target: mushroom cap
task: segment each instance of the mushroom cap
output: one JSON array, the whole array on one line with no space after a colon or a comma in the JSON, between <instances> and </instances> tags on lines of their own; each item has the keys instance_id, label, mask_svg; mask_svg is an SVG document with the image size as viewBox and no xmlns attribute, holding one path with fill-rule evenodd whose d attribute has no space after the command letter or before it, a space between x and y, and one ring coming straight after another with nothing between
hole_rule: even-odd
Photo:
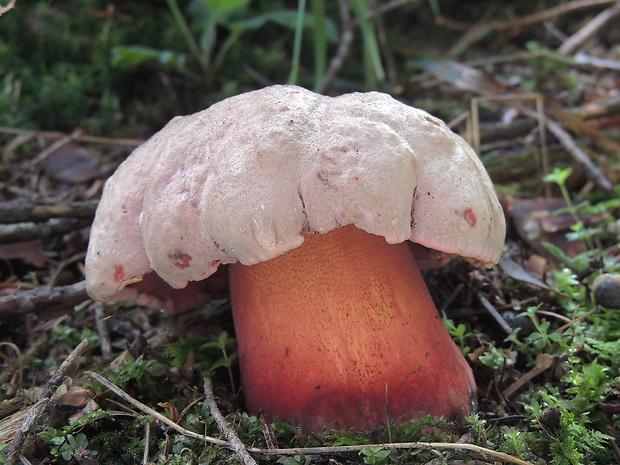
<instances>
[{"instance_id":1,"label":"mushroom cap","mask_svg":"<svg viewBox=\"0 0 620 465\"><path fill-rule=\"evenodd\" d=\"M214 273L220 264L239 262L248 265L266 261L303 244L302 232L323 234L350 223L393 244L409 240L447 254L459 255L475 263L486 265L498 262L505 236L505 218L487 172L472 148L437 118L378 92L344 94L338 97L322 96L297 86L274 86L232 97L192 115L174 118L160 131L133 152L106 183L93 226L86 261L87 292L96 300L136 300L142 304L172 309L174 303L157 299L147 291L138 291L132 287L153 270L174 289L182 289L191 281L200 281Z\"/></svg>"}]
</instances>

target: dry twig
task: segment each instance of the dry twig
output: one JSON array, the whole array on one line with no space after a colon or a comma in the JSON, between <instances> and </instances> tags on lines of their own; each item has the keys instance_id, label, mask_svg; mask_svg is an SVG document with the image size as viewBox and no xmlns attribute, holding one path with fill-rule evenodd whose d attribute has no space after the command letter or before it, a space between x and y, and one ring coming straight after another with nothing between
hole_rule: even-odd
<instances>
[{"instance_id":1,"label":"dry twig","mask_svg":"<svg viewBox=\"0 0 620 465\"><path fill-rule=\"evenodd\" d=\"M18 292L14 294L0 297L0 318L12 317L29 313L50 311L68 308L83 302L89 298L86 292L86 285L84 280L75 284L64 286L60 286L49 289L35 289L26 291Z\"/></svg>"},{"instance_id":2,"label":"dry twig","mask_svg":"<svg viewBox=\"0 0 620 465\"><path fill-rule=\"evenodd\" d=\"M398 450L417 449L432 450L458 450L471 452L496 462L520 465L532 465L531 463L503 453L472 444L460 443L437 443L412 442L408 443L392 443L323 447L268 449L253 447L246 447L247 452L254 454L266 456L321 455L329 455L348 452L359 452L365 449L376 447ZM118 387L98 374L89 371L85 374L97 381L135 407L152 416L167 426L186 436L191 437L232 450L233 446L227 441L193 432L184 428L163 415L135 399Z\"/></svg>"},{"instance_id":3,"label":"dry twig","mask_svg":"<svg viewBox=\"0 0 620 465\"><path fill-rule=\"evenodd\" d=\"M107 360L111 358L113 354L112 349L112 345L110 337L110 333L106 322L104 310L105 304L101 302L96 302L94 306L97 331L99 336L99 343L103 359Z\"/></svg>"},{"instance_id":4,"label":"dry twig","mask_svg":"<svg viewBox=\"0 0 620 465\"><path fill-rule=\"evenodd\" d=\"M454 45L447 55L454 58L460 55L467 50L475 43L481 40L491 32L519 28L549 20L580 10L593 8L617 3L617 0L574 0L548 9L518 18L507 20L500 20L481 23L472 27L468 27L468 31L455 46ZM466 27L447 18L437 18L440 24L456 26L460 28Z\"/></svg>"},{"instance_id":5,"label":"dry twig","mask_svg":"<svg viewBox=\"0 0 620 465\"><path fill-rule=\"evenodd\" d=\"M90 371L88 371L84 374L95 380L130 404L169 427L186 436L198 439L219 446L228 448L229 444L227 441L204 435L202 435L186 429L174 422L167 417L132 397L120 388L100 375Z\"/></svg>"},{"instance_id":6,"label":"dry twig","mask_svg":"<svg viewBox=\"0 0 620 465\"><path fill-rule=\"evenodd\" d=\"M545 120L545 125L555 136L564 147L572 156L585 170L588 175L597 185L600 188L606 192L610 192L614 189L611 183L601 171L592 161L584 151L578 146L568 132L563 129L562 126L548 116ZM523 113L530 117L536 117L535 113L526 108L519 108Z\"/></svg>"},{"instance_id":7,"label":"dry twig","mask_svg":"<svg viewBox=\"0 0 620 465\"><path fill-rule=\"evenodd\" d=\"M65 376L73 371L79 358L86 350L90 341L86 338L74 349L51 377L47 383L38 401L29 411L20 429L7 448L3 451L7 456L5 465L12 465L21 453L21 450L26 439L47 408L53 395L60 385Z\"/></svg>"},{"instance_id":8,"label":"dry twig","mask_svg":"<svg viewBox=\"0 0 620 465\"><path fill-rule=\"evenodd\" d=\"M354 36L354 24L351 18L348 3L344 0L339 0L342 32L340 42L336 53L332 59L322 81L319 93L324 93L326 89L330 86L332 82L343 65L352 44Z\"/></svg>"},{"instance_id":9,"label":"dry twig","mask_svg":"<svg viewBox=\"0 0 620 465\"><path fill-rule=\"evenodd\" d=\"M93 220L99 200L91 200L89 201L79 201L53 205L52 204L12 203L4 203L0 204L0 216L2 223L7 224L25 222L40 222L48 220L52 218L69 218L89 220Z\"/></svg>"},{"instance_id":10,"label":"dry twig","mask_svg":"<svg viewBox=\"0 0 620 465\"><path fill-rule=\"evenodd\" d=\"M66 218L53 218L45 223L22 223L6 225L0 225L0 244L4 244L22 242L39 239L45 239L75 231L90 225L90 221L77 220Z\"/></svg>"},{"instance_id":11,"label":"dry twig","mask_svg":"<svg viewBox=\"0 0 620 465\"><path fill-rule=\"evenodd\" d=\"M245 446L234 430L228 423L216 405L211 378L207 376L203 380L206 399L211 415L214 419L222 433L229 443L231 448L235 453L241 462L246 465L256 465L256 461L250 456Z\"/></svg>"},{"instance_id":12,"label":"dry twig","mask_svg":"<svg viewBox=\"0 0 620 465\"><path fill-rule=\"evenodd\" d=\"M64 133L52 131L38 131L6 127L0 127L0 133L9 134L13 134L23 136L40 137L53 139L69 137L70 140L97 144L110 145L118 145L131 147L135 147L140 145L145 141L141 139L113 138L93 136L81 133L81 132L70 135Z\"/></svg>"},{"instance_id":13,"label":"dry twig","mask_svg":"<svg viewBox=\"0 0 620 465\"><path fill-rule=\"evenodd\" d=\"M605 26L608 23L620 14L620 2L619 2L609 8L604 10L591 20L576 33L570 37L558 48L558 52L564 55L568 55L572 53L577 49L585 42L592 37L598 32L602 30Z\"/></svg>"}]
</instances>

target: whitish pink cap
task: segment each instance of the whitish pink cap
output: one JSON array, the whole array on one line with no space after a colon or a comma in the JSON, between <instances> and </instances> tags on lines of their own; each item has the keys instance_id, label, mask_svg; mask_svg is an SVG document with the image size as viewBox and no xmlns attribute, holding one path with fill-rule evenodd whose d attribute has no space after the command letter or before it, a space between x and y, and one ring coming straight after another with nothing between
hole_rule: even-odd
<instances>
[{"instance_id":1,"label":"whitish pink cap","mask_svg":"<svg viewBox=\"0 0 620 465\"><path fill-rule=\"evenodd\" d=\"M175 118L131 155L108 181L93 225L86 263L87 290L96 300L129 300L174 311L179 305L179 299L157 297L156 284L148 287L148 274L154 272L176 290L184 288L190 281L200 281L213 274L220 264L239 262L249 266L275 257L303 244L302 232L323 233L350 224L385 238L389 244L409 240L447 254L460 255L477 264L487 265L498 262L506 235L504 215L484 166L469 145L437 118L378 92L346 94L332 99L295 86L274 86L228 98L196 114ZM196 295L184 297L184 306L200 298Z\"/></svg>"}]
</instances>

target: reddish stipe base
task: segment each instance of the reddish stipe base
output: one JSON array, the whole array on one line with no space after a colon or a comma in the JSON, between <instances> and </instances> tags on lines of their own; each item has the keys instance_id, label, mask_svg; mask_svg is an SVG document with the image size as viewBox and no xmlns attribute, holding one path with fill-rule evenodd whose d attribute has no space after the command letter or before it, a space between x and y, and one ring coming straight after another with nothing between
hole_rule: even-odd
<instances>
[{"instance_id":1,"label":"reddish stipe base","mask_svg":"<svg viewBox=\"0 0 620 465\"><path fill-rule=\"evenodd\" d=\"M307 431L319 431L329 428L371 430L385 424L388 410L391 421L400 422L430 414L452 419L461 419L470 413L475 385L471 370L444 327L406 243L389 246L382 237L372 235L350 225L323 235L310 233L302 246L272 260L251 266L229 265L231 295L246 404L250 412L257 413L262 410L268 418L278 417L301 426Z\"/></svg>"}]
</instances>

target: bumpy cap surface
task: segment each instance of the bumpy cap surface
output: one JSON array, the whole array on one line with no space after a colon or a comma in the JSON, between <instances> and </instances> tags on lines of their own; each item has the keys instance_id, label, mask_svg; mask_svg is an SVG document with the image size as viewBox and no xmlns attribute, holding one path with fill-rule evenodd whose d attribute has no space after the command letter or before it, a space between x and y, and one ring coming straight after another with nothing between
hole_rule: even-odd
<instances>
[{"instance_id":1,"label":"bumpy cap surface","mask_svg":"<svg viewBox=\"0 0 620 465\"><path fill-rule=\"evenodd\" d=\"M106 184L92 229L86 264L87 291L96 300L136 300L140 303L174 310L179 301L157 297L158 284L151 284L153 272L175 289L183 289L189 282L202 280L214 273L220 264L238 262L249 265L276 257L302 244L301 232L324 233L349 224L385 238L389 244L410 240L445 253L460 255L477 264L497 263L505 239L505 219L486 170L470 146L436 117L377 92L346 94L332 99L295 86L275 86L229 98L193 115L173 118L164 128L132 153Z\"/></svg>"}]
</instances>

